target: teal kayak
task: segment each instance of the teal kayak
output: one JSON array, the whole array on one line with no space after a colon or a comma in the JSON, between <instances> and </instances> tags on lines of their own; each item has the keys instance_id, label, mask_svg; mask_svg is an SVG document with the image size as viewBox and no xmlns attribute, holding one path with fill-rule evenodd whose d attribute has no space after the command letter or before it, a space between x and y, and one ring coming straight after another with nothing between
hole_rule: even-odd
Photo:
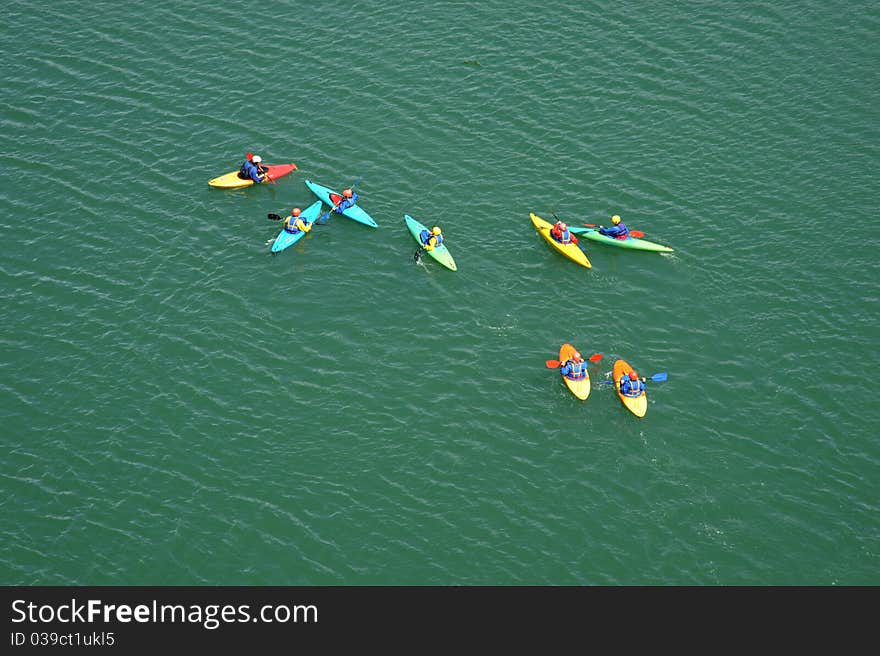
<instances>
[{"instance_id":1,"label":"teal kayak","mask_svg":"<svg viewBox=\"0 0 880 656\"><path fill-rule=\"evenodd\" d=\"M580 227L575 227L569 226L569 231L577 235L581 235L585 238L598 242L629 249L656 252L673 252L672 248L646 240L633 237L628 237L625 239L619 239L603 235L594 228Z\"/></svg>"},{"instance_id":2,"label":"teal kayak","mask_svg":"<svg viewBox=\"0 0 880 656\"><path fill-rule=\"evenodd\" d=\"M457 271L457 267L453 258L449 252L445 244L441 245L430 250L425 249L428 255L447 268L453 271ZM427 227L405 213L405 222L407 227L411 234L420 246L424 246L420 236L422 231L428 231Z\"/></svg>"},{"instance_id":3,"label":"teal kayak","mask_svg":"<svg viewBox=\"0 0 880 656\"><path fill-rule=\"evenodd\" d=\"M271 248L271 252L279 252L291 246L301 239L306 233L300 230L294 232L290 232L283 227ZM300 218L307 223L313 223L320 214L322 205L321 201L317 201L300 213Z\"/></svg>"},{"instance_id":4,"label":"teal kayak","mask_svg":"<svg viewBox=\"0 0 880 656\"><path fill-rule=\"evenodd\" d=\"M331 189L306 179L305 183L312 192L325 203L334 209L343 199L342 195L335 192ZM378 227L378 224L374 221L370 215L358 206L355 205L344 210L342 214L350 219L374 228Z\"/></svg>"}]
</instances>

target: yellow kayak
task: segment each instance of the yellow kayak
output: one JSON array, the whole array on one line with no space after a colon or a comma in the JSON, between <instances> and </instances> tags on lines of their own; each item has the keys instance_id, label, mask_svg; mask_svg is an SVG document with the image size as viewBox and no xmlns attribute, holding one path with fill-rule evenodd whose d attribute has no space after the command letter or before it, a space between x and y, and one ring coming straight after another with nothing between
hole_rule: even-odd
<instances>
[{"instance_id":1,"label":"yellow kayak","mask_svg":"<svg viewBox=\"0 0 880 656\"><path fill-rule=\"evenodd\" d=\"M583 251L575 244L562 244L556 241L550 234L553 225L544 220L533 213L530 213L530 217L533 224L536 229L556 250L575 262L587 268L591 268L591 264Z\"/></svg>"},{"instance_id":2,"label":"yellow kayak","mask_svg":"<svg viewBox=\"0 0 880 656\"><path fill-rule=\"evenodd\" d=\"M590 394L591 386L589 376L589 372L585 370L586 376L583 380L572 380L565 376L561 376L569 390L578 398L582 400L586 400ZM570 344L566 343L560 347L559 356L559 361L563 364L573 356L578 351Z\"/></svg>"},{"instance_id":3,"label":"yellow kayak","mask_svg":"<svg viewBox=\"0 0 880 656\"><path fill-rule=\"evenodd\" d=\"M620 393L620 378L627 374L633 369L626 361L619 359L613 363L613 376L615 388L621 401L626 408L635 415L640 418L645 416L647 409L647 396L645 391L638 397L629 397Z\"/></svg>"}]
</instances>

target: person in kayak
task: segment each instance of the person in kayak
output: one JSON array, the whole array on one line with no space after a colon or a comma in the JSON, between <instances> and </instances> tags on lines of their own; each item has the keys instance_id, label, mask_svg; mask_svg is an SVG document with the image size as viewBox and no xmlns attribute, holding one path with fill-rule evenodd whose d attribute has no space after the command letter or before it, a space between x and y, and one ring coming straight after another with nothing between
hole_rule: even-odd
<instances>
[{"instance_id":1,"label":"person in kayak","mask_svg":"<svg viewBox=\"0 0 880 656\"><path fill-rule=\"evenodd\" d=\"M442 231L438 226L434 226L430 232L427 230L422 230L419 236L422 244L426 250L430 251L443 243Z\"/></svg>"},{"instance_id":2,"label":"person in kayak","mask_svg":"<svg viewBox=\"0 0 880 656\"><path fill-rule=\"evenodd\" d=\"M570 243L577 244L577 239L568 229L568 225L561 221L557 221L552 228L550 233L554 240L562 244L568 244Z\"/></svg>"},{"instance_id":3,"label":"person in kayak","mask_svg":"<svg viewBox=\"0 0 880 656\"><path fill-rule=\"evenodd\" d=\"M340 214L344 212L347 209L354 206L359 197L352 189L348 188L343 191L343 198L336 207L334 211Z\"/></svg>"},{"instance_id":4,"label":"person in kayak","mask_svg":"<svg viewBox=\"0 0 880 656\"><path fill-rule=\"evenodd\" d=\"M268 169L261 164L261 157L257 154L247 159L242 165L238 174L241 179L250 179L257 183L261 183L266 180Z\"/></svg>"},{"instance_id":5,"label":"person in kayak","mask_svg":"<svg viewBox=\"0 0 880 656\"><path fill-rule=\"evenodd\" d=\"M572 380L582 380L586 378L587 374L586 365L580 353L576 351L562 366L560 370L560 374Z\"/></svg>"},{"instance_id":6,"label":"person in kayak","mask_svg":"<svg viewBox=\"0 0 880 656\"><path fill-rule=\"evenodd\" d=\"M311 222L307 222L300 218L301 211L300 208L293 208L290 216L285 221L283 226L286 231L294 234L301 231L307 233L311 230L312 226Z\"/></svg>"},{"instance_id":7,"label":"person in kayak","mask_svg":"<svg viewBox=\"0 0 880 656\"><path fill-rule=\"evenodd\" d=\"M627 239L629 235L629 231L626 225L623 223L618 215L614 215L612 218L612 227L607 228L600 225L599 230L598 230L600 234L622 240Z\"/></svg>"},{"instance_id":8,"label":"person in kayak","mask_svg":"<svg viewBox=\"0 0 880 656\"><path fill-rule=\"evenodd\" d=\"M639 397L645 392L645 378L639 379L637 372L635 370L631 370L628 374L623 375L620 380L620 393L628 397Z\"/></svg>"}]
</instances>

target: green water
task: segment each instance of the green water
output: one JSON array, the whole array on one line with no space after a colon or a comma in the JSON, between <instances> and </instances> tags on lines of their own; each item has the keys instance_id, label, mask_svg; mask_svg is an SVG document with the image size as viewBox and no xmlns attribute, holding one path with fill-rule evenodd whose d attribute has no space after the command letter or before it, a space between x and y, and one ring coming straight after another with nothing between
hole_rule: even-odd
<instances>
[{"instance_id":1,"label":"green water","mask_svg":"<svg viewBox=\"0 0 880 656\"><path fill-rule=\"evenodd\" d=\"M11 6L2 25L4 101L0 106L3 181L0 197L2 324L0 339L0 584L796 584L880 583L880 453L874 377L878 369L877 169L880 162L880 95L876 51L880 12L873 3L771 2L534 3L508 0L479 3L332 2L223 5L212 3L57 3ZM583 242L594 268L586 271L555 253L530 226L529 211L551 219L551 209L570 223L607 223L612 213L676 252L661 256ZM305 178L339 189L360 178L361 205L380 225L375 231L338 216L280 255L268 254L280 226L265 216L313 203ZM274 185L235 191L211 190L206 180L236 168L247 150L300 168ZM601 382L619 357L648 375L667 371L668 381L648 384L648 415L638 421ZM565 341L604 358L592 368L593 394L581 403L544 364ZM448 272L426 257L417 265L403 213L442 227L459 271Z\"/></svg>"}]
</instances>

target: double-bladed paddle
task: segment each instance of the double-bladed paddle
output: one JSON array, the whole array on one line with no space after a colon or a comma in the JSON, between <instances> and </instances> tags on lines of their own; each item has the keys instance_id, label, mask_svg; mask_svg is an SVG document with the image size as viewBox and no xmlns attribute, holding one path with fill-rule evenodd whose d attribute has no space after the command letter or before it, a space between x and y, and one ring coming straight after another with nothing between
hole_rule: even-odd
<instances>
[{"instance_id":1,"label":"double-bladed paddle","mask_svg":"<svg viewBox=\"0 0 880 656\"><path fill-rule=\"evenodd\" d=\"M546 366L551 369L558 368L564 363L562 361L550 359L545 362ZM588 358L588 361L593 362L597 362L602 359L603 355L599 353L595 353Z\"/></svg>"},{"instance_id":2,"label":"double-bladed paddle","mask_svg":"<svg viewBox=\"0 0 880 656\"><path fill-rule=\"evenodd\" d=\"M661 372L647 378L642 378L643 382L651 381L656 382L661 382L667 380L668 374L665 372ZM616 381L601 381L597 384L604 385L614 385Z\"/></svg>"}]
</instances>

